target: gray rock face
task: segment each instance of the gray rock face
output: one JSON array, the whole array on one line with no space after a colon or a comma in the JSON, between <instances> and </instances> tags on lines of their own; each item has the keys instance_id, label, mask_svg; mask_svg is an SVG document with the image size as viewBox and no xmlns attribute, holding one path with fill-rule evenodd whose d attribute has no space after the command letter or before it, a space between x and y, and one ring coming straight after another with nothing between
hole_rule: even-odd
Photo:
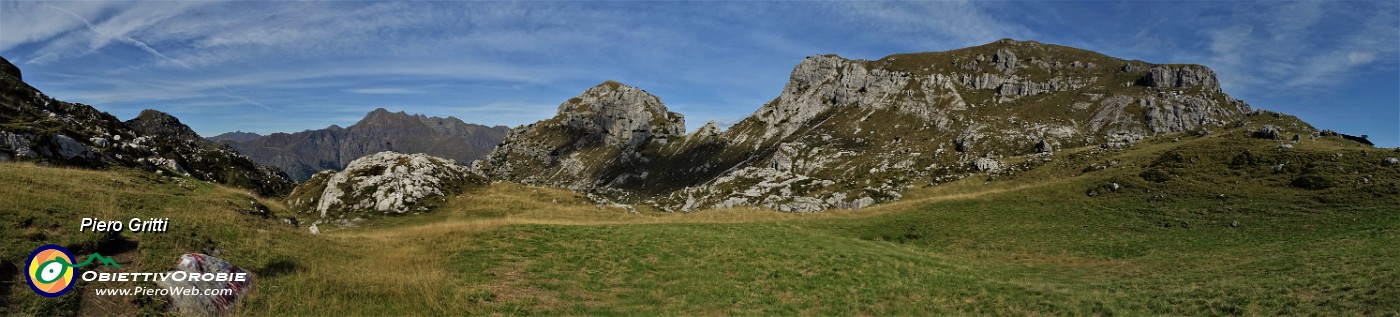
<instances>
[{"instance_id":1,"label":"gray rock face","mask_svg":"<svg viewBox=\"0 0 1400 317\"><path fill-rule=\"evenodd\" d=\"M888 109L929 121L942 129L948 124L947 110L966 109L967 105L957 91L953 78L942 74L932 74L925 76L914 76L908 73L873 67L865 61L853 61L834 55L809 56L795 67L781 95L775 100L757 110L750 118L767 125L762 135L746 136L735 136L735 142L762 141L786 137L804 127L814 118L821 114L836 108L865 107L872 109ZM932 107L928 105L943 105L946 107ZM987 79L994 82L1000 79Z\"/></svg>"},{"instance_id":2,"label":"gray rock face","mask_svg":"<svg viewBox=\"0 0 1400 317\"><path fill-rule=\"evenodd\" d=\"M55 154L65 159L71 159L79 157L90 158L94 155L86 146L67 136L60 134L54 137L53 141L56 146Z\"/></svg>"},{"instance_id":3,"label":"gray rock face","mask_svg":"<svg viewBox=\"0 0 1400 317\"><path fill-rule=\"evenodd\" d=\"M653 138L666 139L684 135L684 118L680 114L668 111L658 98L640 89L610 81L589 89L582 94L559 105L558 112L564 125L598 137L606 144L634 147Z\"/></svg>"},{"instance_id":4,"label":"gray rock face","mask_svg":"<svg viewBox=\"0 0 1400 317\"><path fill-rule=\"evenodd\" d=\"M1146 86L1157 88L1188 88L1199 87L1211 91L1220 91L1219 84L1213 71L1208 68L1197 65L1155 65L1150 68L1145 76L1140 79L1140 83Z\"/></svg>"},{"instance_id":5,"label":"gray rock face","mask_svg":"<svg viewBox=\"0 0 1400 317\"><path fill-rule=\"evenodd\" d=\"M344 219L394 213L425 212L446 196L457 194L470 183L483 183L480 177L454 161L421 154L404 154L392 152L380 152L355 160L342 172L325 172L298 187L289 197L288 205L318 214L320 218Z\"/></svg>"},{"instance_id":6,"label":"gray rock face","mask_svg":"<svg viewBox=\"0 0 1400 317\"><path fill-rule=\"evenodd\" d=\"M1014 52L1004 48L997 50L995 55L993 55L992 60L996 69L1005 72L1016 69L1018 61Z\"/></svg>"},{"instance_id":7,"label":"gray rock face","mask_svg":"<svg viewBox=\"0 0 1400 317\"><path fill-rule=\"evenodd\" d=\"M174 273L186 275L200 274L199 280L186 279L178 281L174 280L162 280L156 282L159 287L166 288L194 289L198 294L182 294L169 296L170 303L175 311L182 314L204 316L220 316L233 313L239 303L252 288L252 274L225 260L205 254L189 253L181 256L176 264ZM220 274L229 275L243 274L246 278L242 281L237 281L232 278L224 278L228 281L213 280ZM230 290L230 295L204 295L204 290Z\"/></svg>"},{"instance_id":8,"label":"gray rock face","mask_svg":"<svg viewBox=\"0 0 1400 317\"><path fill-rule=\"evenodd\" d=\"M684 117L667 109L658 98L640 89L609 81L591 88L561 104L555 117L511 130L496 149L476 165L482 172L495 178L509 179L529 184L549 185L581 190L591 189L610 182L623 182L647 177L640 174L629 174L619 167L629 164L640 164L650 160L642 150L649 147L660 147L685 137ZM710 133L719 134L716 127Z\"/></svg>"}]
</instances>

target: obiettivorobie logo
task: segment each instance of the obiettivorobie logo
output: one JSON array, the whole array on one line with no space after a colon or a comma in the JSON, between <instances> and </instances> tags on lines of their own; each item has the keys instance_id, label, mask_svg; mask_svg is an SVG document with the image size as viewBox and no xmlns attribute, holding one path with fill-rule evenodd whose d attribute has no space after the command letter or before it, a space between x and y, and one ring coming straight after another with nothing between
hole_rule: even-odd
<instances>
[{"instance_id":1,"label":"obiettivorobie logo","mask_svg":"<svg viewBox=\"0 0 1400 317\"><path fill-rule=\"evenodd\" d=\"M48 244L35 249L28 259L25 270L27 283L33 291L40 295L51 298L60 296L71 290L73 286L77 268L91 264L95 259L105 266L121 267L110 258L97 253L90 254L84 263L73 264L74 258L67 249L55 244Z\"/></svg>"}]
</instances>

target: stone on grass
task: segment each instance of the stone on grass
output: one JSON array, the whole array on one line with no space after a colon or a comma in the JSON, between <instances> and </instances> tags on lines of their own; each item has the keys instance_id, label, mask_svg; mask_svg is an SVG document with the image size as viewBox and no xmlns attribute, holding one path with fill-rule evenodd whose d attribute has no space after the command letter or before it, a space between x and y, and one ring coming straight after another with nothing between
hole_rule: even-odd
<instances>
[{"instance_id":1,"label":"stone on grass","mask_svg":"<svg viewBox=\"0 0 1400 317\"><path fill-rule=\"evenodd\" d=\"M184 272L187 277L199 274L199 279L167 280L155 282L162 288L175 288L197 292L193 295L181 294L172 294L169 299L175 312L186 315L207 316L216 316L230 314L236 309L239 302L249 291L252 285L251 274L225 260L210 255L195 253L181 255L174 270L168 273ZM224 274L234 276L241 273L247 278L241 281L230 279L226 281L210 281L216 274ZM205 291L214 289L229 290L226 295L204 295Z\"/></svg>"}]
</instances>

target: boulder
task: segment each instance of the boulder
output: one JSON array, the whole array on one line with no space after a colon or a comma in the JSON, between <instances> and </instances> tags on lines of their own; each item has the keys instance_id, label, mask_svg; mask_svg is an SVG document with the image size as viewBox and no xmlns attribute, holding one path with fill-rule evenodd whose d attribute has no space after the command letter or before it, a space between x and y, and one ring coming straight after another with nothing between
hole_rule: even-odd
<instances>
[{"instance_id":1,"label":"boulder","mask_svg":"<svg viewBox=\"0 0 1400 317\"><path fill-rule=\"evenodd\" d=\"M1400 164L1400 160L1395 157L1389 157L1382 160L1382 162L1386 165L1395 165Z\"/></svg>"},{"instance_id":2,"label":"boulder","mask_svg":"<svg viewBox=\"0 0 1400 317\"><path fill-rule=\"evenodd\" d=\"M980 171L990 172L994 172L999 171L1001 166L1000 162L996 160L991 158L984 158L979 158L973 162L975 168Z\"/></svg>"},{"instance_id":3,"label":"boulder","mask_svg":"<svg viewBox=\"0 0 1400 317\"><path fill-rule=\"evenodd\" d=\"M168 273L182 272L186 275L200 274L201 278L197 281L187 278L183 280L160 280L155 283L163 288L175 288L200 292L196 295L174 294L170 296L171 308L176 312L187 315L208 316L216 316L230 314L236 308L238 303L250 290L252 286L252 278L251 274L223 259L205 254L195 253L189 253L183 255L179 258L174 271ZM231 276L237 274L244 274L245 280L209 281L207 277L211 274L227 274ZM231 294L223 295L203 295L204 290L223 289L231 290Z\"/></svg>"},{"instance_id":4,"label":"boulder","mask_svg":"<svg viewBox=\"0 0 1400 317\"><path fill-rule=\"evenodd\" d=\"M1278 139L1282 135L1282 131L1276 127L1272 125L1264 125L1254 132L1252 136L1256 138L1267 139Z\"/></svg>"},{"instance_id":5,"label":"boulder","mask_svg":"<svg viewBox=\"0 0 1400 317\"><path fill-rule=\"evenodd\" d=\"M13 158L28 158L36 156L31 147L32 145L32 138L30 135L20 134L15 134L3 131L0 131L0 150L6 150L13 154Z\"/></svg>"}]
</instances>

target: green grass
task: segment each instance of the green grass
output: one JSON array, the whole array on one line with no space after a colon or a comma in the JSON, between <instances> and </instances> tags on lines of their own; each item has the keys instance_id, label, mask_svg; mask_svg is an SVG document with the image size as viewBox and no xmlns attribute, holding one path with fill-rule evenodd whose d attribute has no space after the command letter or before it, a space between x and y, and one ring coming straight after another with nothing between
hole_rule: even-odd
<instances>
[{"instance_id":1,"label":"green grass","mask_svg":"<svg viewBox=\"0 0 1400 317\"><path fill-rule=\"evenodd\" d=\"M1170 136L1145 140L1122 152L1088 148L1065 149L1037 168L994 178L974 177L906 192L903 200L859 210L837 210L816 214L788 214L744 208L671 214L598 207L573 192L503 183L471 189L429 214L378 218L353 228L323 228L322 235L311 235L276 219L294 215L277 203L264 201L278 216L269 219L241 213L227 201L254 199L246 192L195 181L155 177L139 171L89 171L0 163L0 184L0 202L0 261L14 265L41 243L59 243L74 249L98 249L113 239L135 241L139 247L117 260L136 271L166 271L176 255L212 246L225 250L227 259L255 273L255 289L238 312L244 315L873 315L1400 315L1400 196L1396 190L1400 169L1379 164L1390 150L1361 148L1327 138L1304 141L1291 150L1279 150L1277 141L1250 139L1247 126L1206 136ZM0 315L42 315L162 313L163 298L104 299L76 292L56 300L39 298L14 278ZM91 214L101 217L172 216L172 233L107 236L75 232L78 217ZM1333 186L1322 189L1298 188L1291 183L1306 174L1327 177ZM1142 177L1150 169L1168 175L1163 181ZM1298 166L1274 172L1272 167L1283 160ZM79 288L108 287L100 283L79 283ZM1246 149L1251 159L1235 160Z\"/></svg>"}]
</instances>

